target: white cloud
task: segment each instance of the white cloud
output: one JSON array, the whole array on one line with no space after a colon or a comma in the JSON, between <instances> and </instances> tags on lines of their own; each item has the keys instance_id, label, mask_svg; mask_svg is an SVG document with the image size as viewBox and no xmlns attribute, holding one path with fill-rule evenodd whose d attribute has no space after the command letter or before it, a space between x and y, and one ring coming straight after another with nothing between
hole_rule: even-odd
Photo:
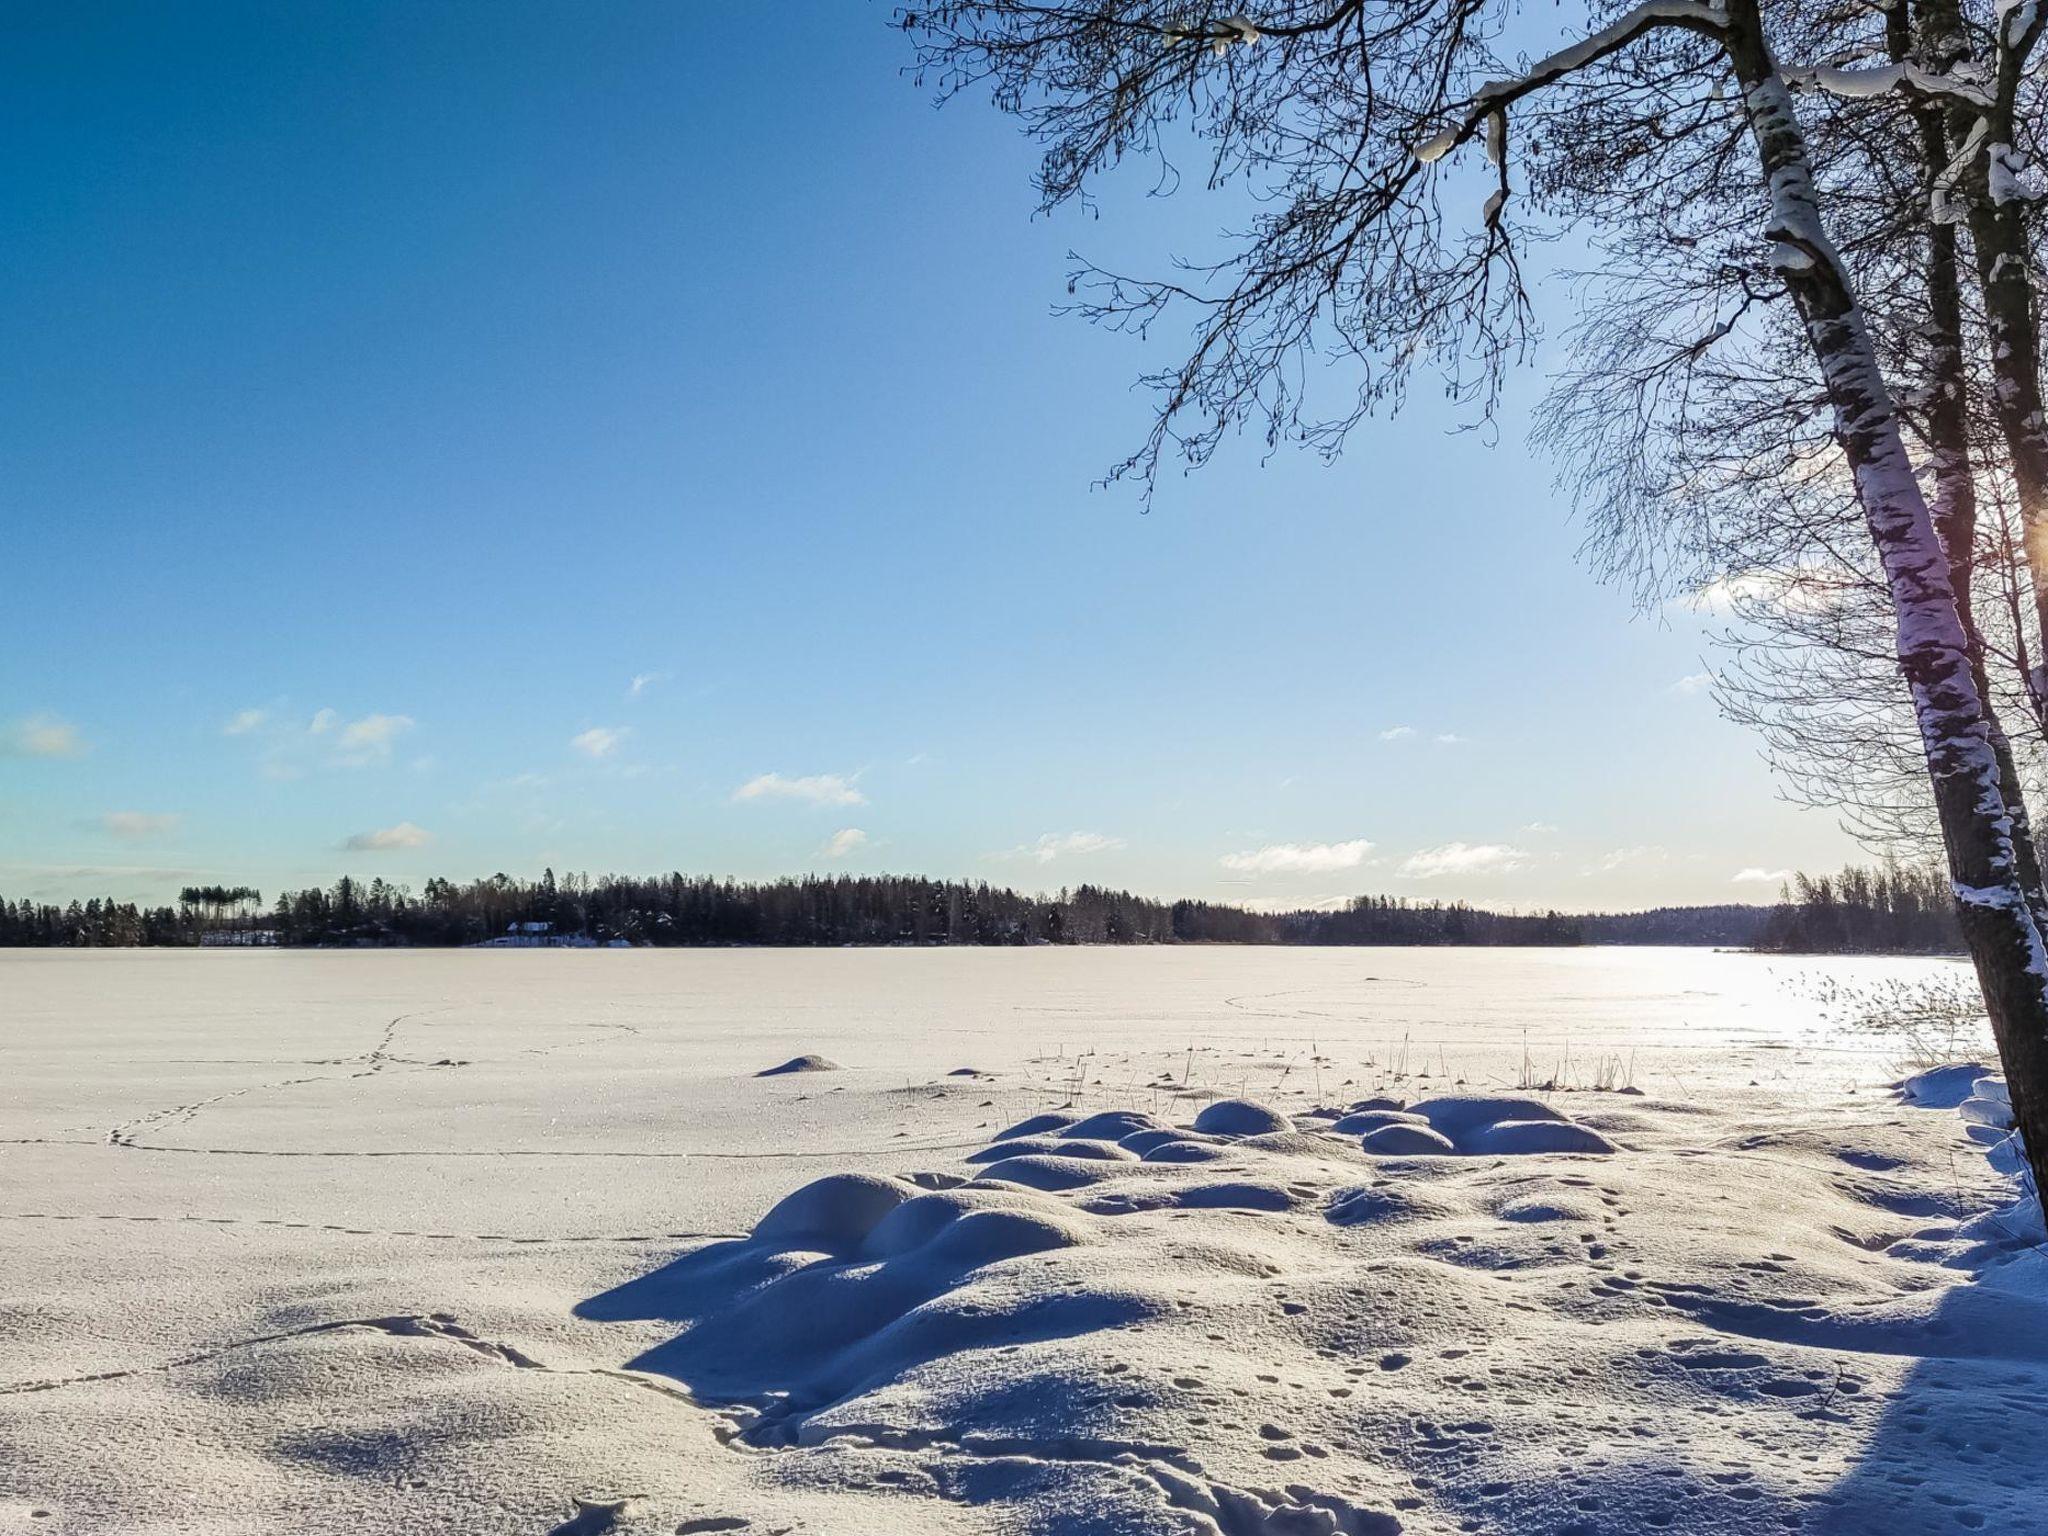
<instances>
[{"instance_id":1,"label":"white cloud","mask_svg":"<svg viewBox=\"0 0 2048 1536\"><path fill-rule=\"evenodd\" d=\"M1378 734L1378 739L1384 742L1389 742L1409 738L1417 734L1416 729L1410 725L1399 724L1382 730Z\"/></svg>"},{"instance_id":2,"label":"white cloud","mask_svg":"<svg viewBox=\"0 0 2048 1536\"><path fill-rule=\"evenodd\" d=\"M342 845L345 850L361 852L377 852L416 848L431 841L431 833L407 820L390 827L352 835L345 839Z\"/></svg>"},{"instance_id":3,"label":"white cloud","mask_svg":"<svg viewBox=\"0 0 2048 1536\"><path fill-rule=\"evenodd\" d=\"M109 835L126 842L136 843L150 841L172 835L178 829L181 819L177 814L148 813L137 811L117 811L107 813L98 818L98 827Z\"/></svg>"},{"instance_id":4,"label":"white cloud","mask_svg":"<svg viewBox=\"0 0 2048 1536\"><path fill-rule=\"evenodd\" d=\"M995 857L1002 858L1026 858L1042 864L1048 864L1062 857L1078 856L1119 849L1125 846L1124 839L1085 830L1060 834L1048 833L1041 836L1034 843L1021 845Z\"/></svg>"},{"instance_id":5,"label":"white cloud","mask_svg":"<svg viewBox=\"0 0 2048 1536\"><path fill-rule=\"evenodd\" d=\"M258 736L265 744L258 766L266 777L281 780L299 779L314 769L324 767L363 768L390 764L398 740L417 725L409 715L373 712L347 721L333 708L322 708L311 716L302 729L273 719L265 710L243 710L227 722L223 734Z\"/></svg>"},{"instance_id":6,"label":"white cloud","mask_svg":"<svg viewBox=\"0 0 2048 1536\"><path fill-rule=\"evenodd\" d=\"M1682 677L1670 685L1668 691L1673 694L1683 696L1691 696L1711 688L1715 680L1712 674L1703 671Z\"/></svg>"},{"instance_id":7,"label":"white cloud","mask_svg":"<svg viewBox=\"0 0 2048 1536\"><path fill-rule=\"evenodd\" d=\"M1435 735L1433 739L1437 744L1446 745L1461 745L1468 739L1452 731Z\"/></svg>"},{"instance_id":8,"label":"white cloud","mask_svg":"<svg viewBox=\"0 0 2048 1536\"><path fill-rule=\"evenodd\" d=\"M828 774L791 777L772 772L756 776L735 790L731 798L736 802L776 799L796 800L822 806L852 806L866 803L866 797L844 775Z\"/></svg>"},{"instance_id":9,"label":"white cloud","mask_svg":"<svg viewBox=\"0 0 2048 1536\"><path fill-rule=\"evenodd\" d=\"M1225 855L1220 860L1222 867L1238 874L1263 875L1287 873L1324 873L1359 867L1375 844L1364 838L1335 843L1294 843L1268 844L1257 849Z\"/></svg>"},{"instance_id":10,"label":"white cloud","mask_svg":"<svg viewBox=\"0 0 2048 1536\"><path fill-rule=\"evenodd\" d=\"M664 672L647 672L634 675L630 680L627 697L638 698L650 688L667 680L668 674Z\"/></svg>"},{"instance_id":11,"label":"white cloud","mask_svg":"<svg viewBox=\"0 0 2048 1536\"><path fill-rule=\"evenodd\" d=\"M0 755L44 759L64 759L80 757L87 751L86 744L75 726L53 715L37 713L0 731Z\"/></svg>"},{"instance_id":12,"label":"white cloud","mask_svg":"<svg viewBox=\"0 0 2048 1536\"><path fill-rule=\"evenodd\" d=\"M822 856L829 859L838 859L848 856L869 843L869 834L862 829L849 827L835 832L827 841L822 851Z\"/></svg>"},{"instance_id":13,"label":"white cloud","mask_svg":"<svg viewBox=\"0 0 2048 1536\"><path fill-rule=\"evenodd\" d=\"M390 759L395 741L415 725L413 718L403 715L372 713L344 725L340 730L336 746L336 760L348 766L363 766L382 763Z\"/></svg>"},{"instance_id":14,"label":"white cloud","mask_svg":"<svg viewBox=\"0 0 2048 1536\"><path fill-rule=\"evenodd\" d=\"M1540 820L1536 820L1523 825L1519 830L1526 834L1537 835L1545 835L1558 833L1559 827L1555 824Z\"/></svg>"},{"instance_id":15,"label":"white cloud","mask_svg":"<svg viewBox=\"0 0 2048 1536\"><path fill-rule=\"evenodd\" d=\"M572 737L569 744L573 749L593 759L601 759L612 755L622 743L629 733L629 728L593 727Z\"/></svg>"},{"instance_id":16,"label":"white cloud","mask_svg":"<svg viewBox=\"0 0 2048 1536\"><path fill-rule=\"evenodd\" d=\"M1509 845L1451 842L1422 850L1404 860L1398 869L1402 875L1419 879L1430 879L1444 876L1505 873L1522 867L1529 859L1524 851Z\"/></svg>"},{"instance_id":17,"label":"white cloud","mask_svg":"<svg viewBox=\"0 0 2048 1536\"><path fill-rule=\"evenodd\" d=\"M1792 872L1786 869L1768 870L1755 866L1749 866L1738 871L1731 878L1731 883L1780 884L1789 878Z\"/></svg>"}]
</instances>

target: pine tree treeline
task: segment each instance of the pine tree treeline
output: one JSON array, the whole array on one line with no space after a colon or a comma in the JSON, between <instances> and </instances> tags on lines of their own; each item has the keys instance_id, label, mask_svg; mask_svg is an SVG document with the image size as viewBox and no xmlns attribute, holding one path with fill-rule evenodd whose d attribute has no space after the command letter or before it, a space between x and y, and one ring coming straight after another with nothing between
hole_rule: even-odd
<instances>
[{"instance_id":1,"label":"pine tree treeline","mask_svg":"<svg viewBox=\"0 0 2048 1536\"><path fill-rule=\"evenodd\" d=\"M0 899L0 946L197 945L203 932L239 927L273 928L282 944L455 946L500 936L514 923L549 922L557 934L656 946L980 945L1152 943L1554 945L1584 942L1581 919L1560 914L1506 915L1457 904L1362 896L1341 910L1264 913L1200 901L1162 902L1087 884L1050 895L1028 895L988 884L888 876L807 877L756 884L674 874L654 878L562 876L549 871L538 882L497 875L463 884L435 877L417 895L403 885L343 877L330 887L281 893L269 915L250 915L247 888L195 888L176 910L97 900L60 907Z\"/></svg>"},{"instance_id":2,"label":"pine tree treeline","mask_svg":"<svg viewBox=\"0 0 2048 1536\"><path fill-rule=\"evenodd\" d=\"M421 893L377 878L282 893L267 914L249 887L192 887L181 893L179 905L150 907L97 899L60 906L0 898L0 947L196 946L205 932L252 927L273 929L283 945L458 946L503 935L513 923L546 922L559 934L653 946L965 945L1223 943L1294 945L1510 945L1645 944L1745 946L1777 953L1947 953L1961 948L1945 873L1886 864L1818 877L1794 875L1775 907L1719 905L1616 914L1508 914L1452 903L1365 895L1339 909L1267 913L1201 901L1162 902L1089 884L1042 896L979 883L890 876L809 877L754 883L676 874L650 878L546 874L537 882L500 874L466 883L431 878Z\"/></svg>"},{"instance_id":3,"label":"pine tree treeline","mask_svg":"<svg viewBox=\"0 0 2048 1536\"><path fill-rule=\"evenodd\" d=\"M1780 904L1770 912L1754 943L1759 950L1783 953L1954 953L1964 948L1948 874L1940 868L1908 868L1888 862L1875 868L1848 866L1832 877L1795 874L1782 890Z\"/></svg>"}]
</instances>

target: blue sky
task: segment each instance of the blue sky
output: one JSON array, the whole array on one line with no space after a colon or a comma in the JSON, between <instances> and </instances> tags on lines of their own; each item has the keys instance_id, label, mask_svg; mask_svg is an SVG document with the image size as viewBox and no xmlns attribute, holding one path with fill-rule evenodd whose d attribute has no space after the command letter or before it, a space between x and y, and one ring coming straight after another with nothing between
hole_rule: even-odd
<instances>
[{"instance_id":1,"label":"blue sky","mask_svg":"<svg viewBox=\"0 0 2048 1536\"><path fill-rule=\"evenodd\" d=\"M0 22L0 149L10 214L0 231L0 501L10 573L0 644L0 893L160 897L194 878L290 887L334 877L670 868L758 877L812 869L909 870L1044 887L1095 879L1151 892L1280 903L1371 891L1580 907L1767 897L1775 887L1737 874L1835 863L1853 851L1828 817L1781 804L1751 742L1700 691L1703 622L1681 609L1643 617L1573 560L1580 535L1521 434L1539 379L1521 379L1490 450L1431 398L1360 431L1339 463L1242 444L1197 476L1166 481L1149 516L1129 491L1090 488L1147 423L1135 376L1161 354L1058 317L1069 251L1151 268L1205 240L1229 212L1195 193L1147 199L1142 180L1111 188L1099 215L1032 216L1032 147L980 101L934 111L879 5L765 6L728 31L692 5L321 4L12 6Z\"/></svg>"}]
</instances>

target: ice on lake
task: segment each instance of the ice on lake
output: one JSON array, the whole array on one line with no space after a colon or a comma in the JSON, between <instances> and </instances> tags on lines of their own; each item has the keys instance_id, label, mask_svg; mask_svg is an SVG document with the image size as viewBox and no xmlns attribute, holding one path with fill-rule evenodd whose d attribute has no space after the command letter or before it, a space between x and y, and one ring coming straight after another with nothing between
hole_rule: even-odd
<instances>
[{"instance_id":1,"label":"ice on lake","mask_svg":"<svg viewBox=\"0 0 2048 1536\"><path fill-rule=\"evenodd\" d=\"M1806 1000L1818 975L1938 975L1951 961L1793 961L1685 950L1216 949L517 952L0 952L0 1530L1241 1532L2048 1531L2039 1457L2048 1384L2048 1286L2010 1194L1956 1093L1902 1103L1886 1051L1829 1029Z\"/></svg>"}]
</instances>

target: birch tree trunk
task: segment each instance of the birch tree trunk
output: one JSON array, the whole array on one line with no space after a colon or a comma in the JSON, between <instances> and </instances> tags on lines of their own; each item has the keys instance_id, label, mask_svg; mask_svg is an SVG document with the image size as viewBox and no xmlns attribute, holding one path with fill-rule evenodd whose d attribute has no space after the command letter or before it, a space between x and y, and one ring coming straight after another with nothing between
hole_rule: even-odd
<instances>
[{"instance_id":1,"label":"birch tree trunk","mask_svg":"<svg viewBox=\"0 0 2048 1536\"><path fill-rule=\"evenodd\" d=\"M1755 0L1729 0L1724 44L1739 82L1771 205L1766 235L1773 245L1775 263L1798 307L1835 414L1835 436L1844 452L1898 618L1898 665L1911 694L1948 858L1960 924L1984 994L2037 1189L2048 1194L2048 952L2021 867L2020 844L2032 845L2023 802L2009 798L1998 749L2000 729L1976 674L1946 551L1904 446L1900 420L1847 272L1820 217L1808 148L1788 88L1770 52Z\"/></svg>"},{"instance_id":2,"label":"birch tree trunk","mask_svg":"<svg viewBox=\"0 0 2048 1536\"><path fill-rule=\"evenodd\" d=\"M1933 101L1920 101L1912 114L1920 142L1923 174L1919 227L1926 248L1925 293L1929 314L1925 333L1930 343L1924 434L1929 445L1930 513L1946 553L1953 597L1966 638L1973 682L1985 706L1988 734L1998 763L2002 799L2022 813L2014 828L2014 862L2038 929L2048 938L2048 899L2037 848L2027 826L2023 784L2009 740L1997 716L1989 685L1985 643L1976 619L1972 593L1978 502L1975 464L1969 440L1969 393L1963 324L1961 264L1956 224L1933 216L1935 186L1955 154L1950 117ZM1966 50L1956 0L1924 0L1916 29L1902 5L1887 14L1887 43L1895 62L1914 62L1937 74L1951 68ZM2033 693L2038 714L2041 694Z\"/></svg>"},{"instance_id":3,"label":"birch tree trunk","mask_svg":"<svg viewBox=\"0 0 2048 1536\"><path fill-rule=\"evenodd\" d=\"M2024 28L2016 6L1998 16L1989 107L1980 112L1958 109L1955 151L1981 140L1982 149L1968 157L1963 189L1987 331L1994 414L2008 447L2043 650L2027 681L2042 731L2048 732L2048 410L2044 412L2039 302L2034 283L2026 225L2009 158L2016 135L2017 100L2023 72L2045 22L2039 14ZM1962 28L1952 0L1936 0L1934 15L1960 38Z\"/></svg>"}]
</instances>

